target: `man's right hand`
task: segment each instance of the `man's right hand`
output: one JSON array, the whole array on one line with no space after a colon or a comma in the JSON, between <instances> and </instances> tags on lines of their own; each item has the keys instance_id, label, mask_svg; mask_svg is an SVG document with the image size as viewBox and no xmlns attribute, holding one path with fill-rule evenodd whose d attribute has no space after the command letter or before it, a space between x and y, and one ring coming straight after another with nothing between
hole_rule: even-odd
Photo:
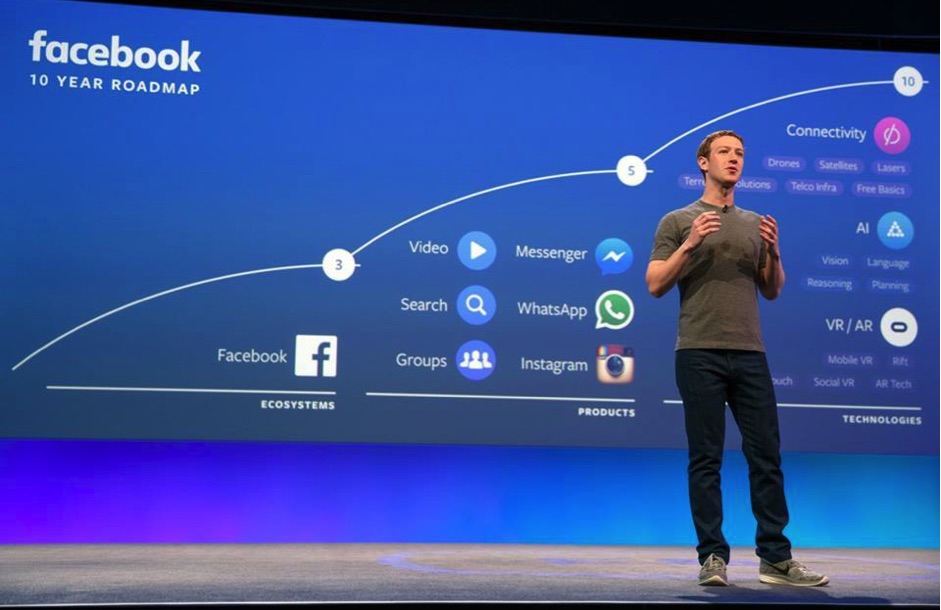
<instances>
[{"instance_id":1,"label":"man's right hand","mask_svg":"<svg viewBox=\"0 0 941 610\"><path fill-rule=\"evenodd\" d=\"M714 211L706 211L699 215L692 223L689 235L682 245L665 260L650 260L646 274L646 281L649 291L654 297L659 298L668 292L676 283L686 264L690 259L692 251L699 247L707 236L720 230L721 221L718 213Z\"/></svg>"},{"instance_id":2,"label":"man's right hand","mask_svg":"<svg viewBox=\"0 0 941 610\"><path fill-rule=\"evenodd\" d=\"M687 250L693 250L699 247L705 238L707 236L720 230L721 222L719 214L714 211L706 211L699 215L692 223L689 235L686 240L685 245Z\"/></svg>"}]
</instances>

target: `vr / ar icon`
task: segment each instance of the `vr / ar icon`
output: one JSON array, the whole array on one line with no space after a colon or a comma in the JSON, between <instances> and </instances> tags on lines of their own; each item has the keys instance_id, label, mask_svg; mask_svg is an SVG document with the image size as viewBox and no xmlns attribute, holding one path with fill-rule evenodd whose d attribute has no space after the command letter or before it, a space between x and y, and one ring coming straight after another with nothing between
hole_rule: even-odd
<instances>
[{"instance_id":1,"label":"vr / ar icon","mask_svg":"<svg viewBox=\"0 0 941 610\"><path fill-rule=\"evenodd\" d=\"M633 382L634 376L634 358L633 349L619 344L603 344L598 347L597 356L597 378L601 383L612 384L625 384Z\"/></svg>"}]
</instances>

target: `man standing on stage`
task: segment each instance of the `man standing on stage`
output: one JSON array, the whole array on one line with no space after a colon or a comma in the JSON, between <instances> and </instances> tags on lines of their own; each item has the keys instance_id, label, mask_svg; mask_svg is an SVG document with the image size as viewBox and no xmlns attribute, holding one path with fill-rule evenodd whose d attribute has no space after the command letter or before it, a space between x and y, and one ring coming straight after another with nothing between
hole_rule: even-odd
<instances>
[{"instance_id":1,"label":"man standing on stage","mask_svg":"<svg viewBox=\"0 0 941 610\"><path fill-rule=\"evenodd\" d=\"M780 295L785 280L775 219L736 207L733 194L744 164L744 143L741 136L725 129L706 136L697 152L697 161L705 182L703 194L698 201L664 215L658 226L645 280L652 295L659 298L677 284L681 299L675 357L676 382L683 402L689 451L688 478L691 510L698 541L700 585L728 585L726 570L731 550L722 532L723 515L720 476L724 445L726 402L730 409L743 438L743 452L748 463L752 511L757 520L756 553L760 558L759 580L766 583L817 587L829 583L828 576L817 574L791 558L791 544L783 532L789 520L781 464L777 405L761 335L757 291L771 301Z\"/></svg>"}]
</instances>

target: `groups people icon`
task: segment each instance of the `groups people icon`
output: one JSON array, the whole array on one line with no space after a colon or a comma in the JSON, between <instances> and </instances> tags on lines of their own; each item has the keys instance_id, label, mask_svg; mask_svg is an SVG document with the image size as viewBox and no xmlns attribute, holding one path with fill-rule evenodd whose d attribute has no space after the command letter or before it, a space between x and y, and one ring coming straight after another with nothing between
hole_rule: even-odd
<instances>
[{"instance_id":1,"label":"groups people icon","mask_svg":"<svg viewBox=\"0 0 941 610\"><path fill-rule=\"evenodd\" d=\"M462 359L458 366L461 368L476 370L490 369L494 366L490 361L490 353L476 349L463 351Z\"/></svg>"}]
</instances>

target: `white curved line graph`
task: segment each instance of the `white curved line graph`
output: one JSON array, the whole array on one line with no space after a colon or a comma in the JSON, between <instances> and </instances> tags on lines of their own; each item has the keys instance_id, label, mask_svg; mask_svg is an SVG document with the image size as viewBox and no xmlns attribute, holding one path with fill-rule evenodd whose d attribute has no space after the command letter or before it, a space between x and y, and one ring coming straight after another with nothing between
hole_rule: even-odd
<instances>
[{"instance_id":1,"label":"white curved line graph","mask_svg":"<svg viewBox=\"0 0 941 610\"><path fill-rule=\"evenodd\" d=\"M63 339L85 328L110 316L143 303L174 293L207 284L245 276L282 271L322 267L322 263L286 266L240 272L199 281L162 291L128 303L104 313L83 323L60 335L39 348L17 363L11 370L15 371L28 361ZM419 218L454 204L497 191L526 184L554 179L593 174L616 173L616 170L591 170L587 171L566 173L527 179L490 188L457 198L424 211L409 218L384 231L362 245L353 252L354 256L368 246L385 236Z\"/></svg>"},{"instance_id":2,"label":"white curved line graph","mask_svg":"<svg viewBox=\"0 0 941 610\"><path fill-rule=\"evenodd\" d=\"M159 292L128 303L104 313L83 323L60 335L39 348L11 368L14 371L37 355L68 336L88 326L117 313L148 301L202 285L252 275L281 271L322 267L322 264L304 264L263 269L241 272L207 279L180 286Z\"/></svg>"},{"instance_id":3,"label":"white curved line graph","mask_svg":"<svg viewBox=\"0 0 941 610\"><path fill-rule=\"evenodd\" d=\"M115 308L83 323L60 335L36 350L12 367L13 372L33 358L61 340L105 318L140 304L174 293L207 284L245 276L282 271L323 267L322 264L301 264L240 272L199 281L162 291ZM498 191L519 186L543 181L589 175L616 173L612 168L605 170L590 170L549 175L521 180L489 188L456 198L428 209L404 220L375 236L350 253L355 256L373 243L416 220L452 205ZM854 87L895 84L890 80L851 83L815 88L780 96L748 105L711 119L679 135L660 147L643 159L644 163L686 137L707 126L740 113L773 103L805 95Z\"/></svg>"},{"instance_id":4,"label":"white curved line graph","mask_svg":"<svg viewBox=\"0 0 941 610\"><path fill-rule=\"evenodd\" d=\"M450 206L476 197L502 190L527 184L555 179L597 174L616 173L616 170L593 170L565 173L533 178L513 182L475 192L438 205L413 216L382 232L365 243L352 252L354 256L367 247L387 235L422 217Z\"/></svg>"},{"instance_id":5,"label":"white curved line graph","mask_svg":"<svg viewBox=\"0 0 941 610\"><path fill-rule=\"evenodd\" d=\"M643 159L645 163L649 160L675 143L705 127L740 113L773 103L805 95L840 89L865 86L895 84L890 80L888 81L873 81L842 84L823 87L806 90L772 98L755 103L732 111L714 118L691 129L676 137L665 144Z\"/></svg>"}]
</instances>

